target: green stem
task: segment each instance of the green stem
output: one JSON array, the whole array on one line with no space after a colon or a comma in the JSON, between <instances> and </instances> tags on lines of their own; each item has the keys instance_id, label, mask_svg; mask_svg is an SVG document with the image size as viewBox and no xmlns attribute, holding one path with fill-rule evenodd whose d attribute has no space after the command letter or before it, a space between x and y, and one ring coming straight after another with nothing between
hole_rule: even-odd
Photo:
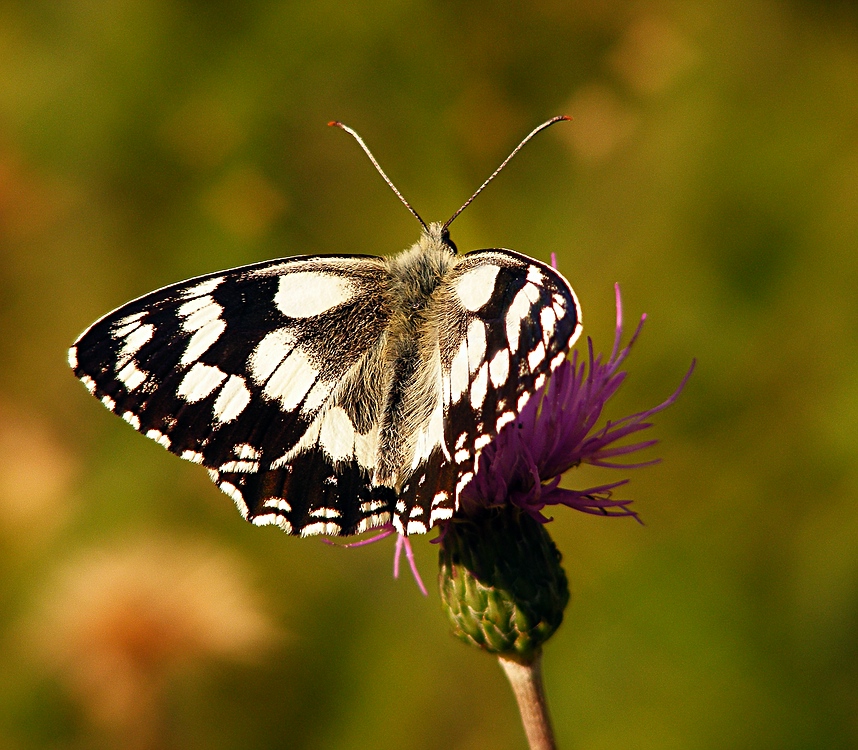
<instances>
[{"instance_id":1,"label":"green stem","mask_svg":"<svg viewBox=\"0 0 858 750\"><path fill-rule=\"evenodd\" d=\"M524 662L499 655L499 661L509 680L517 700L530 750L556 750L556 746L548 710L543 684L541 668L541 648L531 660Z\"/></svg>"}]
</instances>

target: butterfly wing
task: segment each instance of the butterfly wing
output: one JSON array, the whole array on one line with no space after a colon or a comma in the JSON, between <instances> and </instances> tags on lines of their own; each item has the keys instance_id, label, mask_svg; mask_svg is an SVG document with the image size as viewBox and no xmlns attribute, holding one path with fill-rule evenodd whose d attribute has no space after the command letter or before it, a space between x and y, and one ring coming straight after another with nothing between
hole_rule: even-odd
<instances>
[{"instance_id":1,"label":"butterfly wing","mask_svg":"<svg viewBox=\"0 0 858 750\"><path fill-rule=\"evenodd\" d=\"M464 256L449 278L438 305L439 356L441 377L435 397L443 406L443 444L437 445L403 488L401 513L404 529L410 533L422 532L452 515L458 506L460 493L477 472L480 453L506 425L513 422L532 394L540 390L549 375L564 359L582 329L579 303L568 281L553 268L521 254L505 249L478 250Z\"/></svg>"},{"instance_id":2,"label":"butterfly wing","mask_svg":"<svg viewBox=\"0 0 858 750\"><path fill-rule=\"evenodd\" d=\"M70 350L68 359L76 375L110 410L178 456L206 466L219 487L232 497L245 517L259 524L275 523L291 533L352 533L388 521L395 497L389 488L370 486L368 479L374 459L372 438L381 404L370 395L331 408L343 381L362 381L361 371L377 354L392 311L385 295L387 272L381 259L364 256L305 256L265 262L200 277L152 292L111 312L85 331Z\"/></svg>"}]
</instances>

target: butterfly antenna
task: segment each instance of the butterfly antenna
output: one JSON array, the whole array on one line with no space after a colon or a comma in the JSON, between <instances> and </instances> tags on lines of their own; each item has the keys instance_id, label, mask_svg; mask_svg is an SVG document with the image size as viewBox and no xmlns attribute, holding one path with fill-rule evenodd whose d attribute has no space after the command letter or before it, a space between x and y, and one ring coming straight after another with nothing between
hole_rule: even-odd
<instances>
[{"instance_id":1,"label":"butterfly antenna","mask_svg":"<svg viewBox=\"0 0 858 750\"><path fill-rule=\"evenodd\" d=\"M367 155L377 171L403 204L418 220L424 229L428 231L427 225L416 211L400 192L383 170L371 152L357 132L348 126L338 121L331 121L328 125L340 128L352 136Z\"/></svg>"},{"instance_id":2,"label":"butterfly antenna","mask_svg":"<svg viewBox=\"0 0 858 750\"><path fill-rule=\"evenodd\" d=\"M445 230L455 220L502 170L511 159L536 135L543 130L560 121L568 121L573 118L565 115L556 116L541 124L528 134L499 166L471 196L453 215L443 226Z\"/></svg>"}]
</instances>

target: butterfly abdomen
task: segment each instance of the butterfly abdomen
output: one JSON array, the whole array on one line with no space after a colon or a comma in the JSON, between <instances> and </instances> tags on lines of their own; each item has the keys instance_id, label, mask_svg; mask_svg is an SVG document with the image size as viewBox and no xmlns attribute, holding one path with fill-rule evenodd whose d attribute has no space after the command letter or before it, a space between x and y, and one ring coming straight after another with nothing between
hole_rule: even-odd
<instances>
[{"instance_id":1,"label":"butterfly abdomen","mask_svg":"<svg viewBox=\"0 0 858 750\"><path fill-rule=\"evenodd\" d=\"M415 468L417 458L426 458L424 445L428 439L434 447L441 445L443 413L439 389L440 379L439 341L437 307L445 279L458 260L440 225L432 224L412 247L388 260L392 312L384 360L391 374L379 435L379 463L376 473L376 481L399 490Z\"/></svg>"}]
</instances>

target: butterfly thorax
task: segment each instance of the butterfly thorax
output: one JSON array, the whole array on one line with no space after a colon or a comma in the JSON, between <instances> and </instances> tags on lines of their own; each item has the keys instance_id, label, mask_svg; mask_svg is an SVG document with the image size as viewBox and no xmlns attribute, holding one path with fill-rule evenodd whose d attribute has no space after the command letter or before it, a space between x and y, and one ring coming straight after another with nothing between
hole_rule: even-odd
<instances>
[{"instance_id":1,"label":"butterfly thorax","mask_svg":"<svg viewBox=\"0 0 858 750\"><path fill-rule=\"evenodd\" d=\"M390 278L391 301L395 310L406 316L424 309L431 299L432 294L444 276L455 264L457 260L456 249L450 240L446 230L438 223L432 223L421 235L419 240L408 249L386 261Z\"/></svg>"}]
</instances>

